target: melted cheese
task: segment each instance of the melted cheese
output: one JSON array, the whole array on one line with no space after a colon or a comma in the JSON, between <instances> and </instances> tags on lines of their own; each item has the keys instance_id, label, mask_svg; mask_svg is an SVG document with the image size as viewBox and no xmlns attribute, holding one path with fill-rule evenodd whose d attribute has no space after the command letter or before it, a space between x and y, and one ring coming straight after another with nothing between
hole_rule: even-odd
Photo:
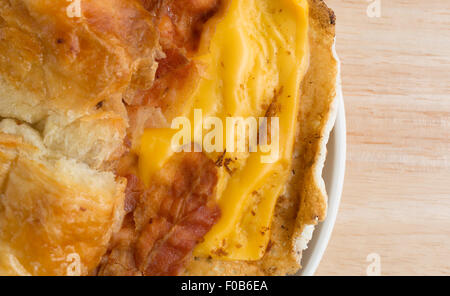
<instances>
[{"instance_id":1,"label":"melted cheese","mask_svg":"<svg viewBox=\"0 0 450 296\"><path fill-rule=\"evenodd\" d=\"M146 129L142 137L141 138L139 156L139 170L140 178L144 183L147 187L153 174L160 170L168 159L174 154L173 149L171 149L171 142L174 135L175 131L171 129L158 129L155 128L151 129Z\"/></svg>"},{"instance_id":2,"label":"melted cheese","mask_svg":"<svg viewBox=\"0 0 450 296\"><path fill-rule=\"evenodd\" d=\"M268 164L261 162L262 152L252 153L226 153L225 159L231 159L232 175L223 168L220 171L219 187L217 194L217 200L222 212L222 217L197 247L194 252L196 256L208 256L224 260L258 260L264 255L270 236L270 228L277 199L282 194L289 177L299 109L300 84L308 66L308 8L306 0L228 0L222 14L211 20L204 32L198 55L193 59L204 68L201 80L189 98L183 98L192 106L190 115L192 126L197 128L197 133L202 126L195 121L201 120L194 116L194 109L201 109L204 116L217 116L225 122L226 116L241 117L260 117L265 115L270 104L276 99L280 127L279 140L280 151L275 162ZM145 180L170 157L170 144L166 141L170 132L164 131L160 135L153 130L147 130L143 138L140 156L141 177ZM163 140L153 139L161 135ZM218 157L212 153L210 157ZM156 145L147 143L161 143Z\"/></svg>"}]
</instances>

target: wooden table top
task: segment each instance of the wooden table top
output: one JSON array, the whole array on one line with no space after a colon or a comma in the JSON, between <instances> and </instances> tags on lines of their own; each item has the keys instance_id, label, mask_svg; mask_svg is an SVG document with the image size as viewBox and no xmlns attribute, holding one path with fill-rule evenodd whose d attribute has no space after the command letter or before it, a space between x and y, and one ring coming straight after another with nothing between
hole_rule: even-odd
<instances>
[{"instance_id":1,"label":"wooden table top","mask_svg":"<svg viewBox=\"0 0 450 296\"><path fill-rule=\"evenodd\" d=\"M344 98L346 106L348 135L348 154L347 171L342 202L332 238L316 275L366 275L368 254L379 254L382 275L450 275L450 6L448 0L327 0L328 5L333 8L337 16L337 50L342 61ZM369 5L374 8L377 3L381 3L380 17L376 17L376 9L366 12Z\"/></svg>"}]
</instances>

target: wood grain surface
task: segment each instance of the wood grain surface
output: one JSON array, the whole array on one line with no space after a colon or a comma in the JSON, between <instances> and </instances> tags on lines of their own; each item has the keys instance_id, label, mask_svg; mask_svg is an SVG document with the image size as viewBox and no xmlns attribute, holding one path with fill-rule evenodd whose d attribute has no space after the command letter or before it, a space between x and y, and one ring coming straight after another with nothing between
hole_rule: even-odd
<instances>
[{"instance_id":1,"label":"wood grain surface","mask_svg":"<svg viewBox=\"0 0 450 296\"><path fill-rule=\"evenodd\" d=\"M367 8L375 1L363 0L327 0L328 4L337 14L337 49L342 61L344 99L346 104L348 132L348 154L347 171L342 202L332 238L316 275L365 275L368 265L367 256L372 253L381 255L381 275L450 275L450 2L446 0L381 0L381 17L369 18Z\"/></svg>"}]
</instances>

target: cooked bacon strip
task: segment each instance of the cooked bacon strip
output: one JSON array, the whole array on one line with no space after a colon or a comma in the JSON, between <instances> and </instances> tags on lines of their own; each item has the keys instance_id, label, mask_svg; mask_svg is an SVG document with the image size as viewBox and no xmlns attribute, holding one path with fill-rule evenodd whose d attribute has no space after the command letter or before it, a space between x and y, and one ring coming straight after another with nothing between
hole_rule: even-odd
<instances>
[{"instance_id":1,"label":"cooked bacon strip","mask_svg":"<svg viewBox=\"0 0 450 296\"><path fill-rule=\"evenodd\" d=\"M217 181L216 165L202 153L187 153L175 157L160 175L155 178L155 183L139 202L140 209L135 212L136 229L143 229L138 239L136 258L137 265L145 275L176 275L180 270L195 246L216 222L220 215L218 207L211 202L209 198L213 195Z\"/></svg>"},{"instance_id":2,"label":"cooked bacon strip","mask_svg":"<svg viewBox=\"0 0 450 296\"><path fill-rule=\"evenodd\" d=\"M177 49L171 48L165 50L165 54L166 56L163 60L158 60L159 65L156 74L156 79L160 79L180 68L188 64L189 60Z\"/></svg>"},{"instance_id":3,"label":"cooked bacon strip","mask_svg":"<svg viewBox=\"0 0 450 296\"><path fill-rule=\"evenodd\" d=\"M219 8L221 0L141 0L145 8L159 17L158 23L158 27L161 33L161 43L165 49L173 47L182 48L188 51L192 51L196 50L204 24Z\"/></svg>"},{"instance_id":4,"label":"cooked bacon strip","mask_svg":"<svg viewBox=\"0 0 450 296\"><path fill-rule=\"evenodd\" d=\"M162 276L167 275L177 275L183 268L186 261L191 252L199 241L210 229L215 223L221 214L217 207L213 208L205 206L202 206L189 215L180 223L174 226L171 231L159 245L153 248L152 252L148 256L148 263L144 271L144 275Z\"/></svg>"},{"instance_id":5,"label":"cooked bacon strip","mask_svg":"<svg viewBox=\"0 0 450 296\"><path fill-rule=\"evenodd\" d=\"M137 202L139 198L142 193L143 188L139 179L136 175L130 174L126 176L125 176L127 180L127 186L125 192L125 204L124 209L127 214L132 212L135 210Z\"/></svg>"},{"instance_id":6,"label":"cooked bacon strip","mask_svg":"<svg viewBox=\"0 0 450 296\"><path fill-rule=\"evenodd\" d=\"M131 94L124 97L130 121L130 127L127 133L134 144L145 128L153 128L158 123L165 125L163 118L169 120L178 115L176 111L181 109L186 102L183 98L187 97L199 78L199 73L197 65L189 59L197 49L204 24L219 10L221 0L140 0L143 5L154 17L154 21L160 34L160 42L166 57L156 60L159 64L153 85L149 88L136 90Z\"/></svg>"},{"instance_id":7,"label":"cooked bacon strip","mask_svg":"<svg viewBox=\"0 0 450 296\"><path fill-rule=\"evenodd\" d=\"M145 111L143 115L149 117L139 120L137 117L140 111L151 108L162 113L159 115L165 117L168 121L173 116L177 116L176 110L179 110L186 102L185 97L189 95L189 92L193 90L199 78L198 70L195 64L191 62L177 49L170 49L166 51L166 57L159 61L159 66L156 75L156 79L150 89L137 91L134 97L128 101L128 105L127 109L130 117L130 128L129 133L137 129L155 127L155 122L158 123L156 111L151 112ZM137 124L140 120L143 124L142 128ZM129 136L133 138L136 136Z\"/></svg>"},{"instance_id":8,"label":"cooked bacon strip","mask_svg":"<svg viewBox=\"0 0 450 296\"><path fill-rule=\"evenodd\" d=\"M151 186L145 190L137 178L132 176L128 176L127 198L137 199L132 219L127 219L123 229L115 237L112 244L112 249L106 263L99 269L102 275L124 275L134 274L166 276L179 274L195 247L220 217L220 208L212 201L217 183L217 169L213 161L203 154L199 153L182 153L174 156L164 168L153 178Z\"/></svg>"}]
</instances>

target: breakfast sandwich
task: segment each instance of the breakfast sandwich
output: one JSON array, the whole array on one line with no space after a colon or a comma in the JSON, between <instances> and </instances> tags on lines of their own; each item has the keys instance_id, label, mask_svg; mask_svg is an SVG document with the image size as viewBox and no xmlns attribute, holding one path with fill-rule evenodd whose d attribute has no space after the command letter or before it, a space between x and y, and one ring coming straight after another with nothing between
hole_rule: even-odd
<instances>
[{"instance_id":1,"label":"breakfast sandwich","mask_svg":"<svg viewBox=\"0 0 450 296\"><path fill-rule=\"evenodd\" d=\"M0 275L89 275L112 276L221 275L294 275L301 267L302 254L312 237L315 225L326 218L327 196L322 175L328 139L336 117L337 103L338 63L334 54L335 15L321 0L0 0Z\"/></svg>"}]
</instances>

